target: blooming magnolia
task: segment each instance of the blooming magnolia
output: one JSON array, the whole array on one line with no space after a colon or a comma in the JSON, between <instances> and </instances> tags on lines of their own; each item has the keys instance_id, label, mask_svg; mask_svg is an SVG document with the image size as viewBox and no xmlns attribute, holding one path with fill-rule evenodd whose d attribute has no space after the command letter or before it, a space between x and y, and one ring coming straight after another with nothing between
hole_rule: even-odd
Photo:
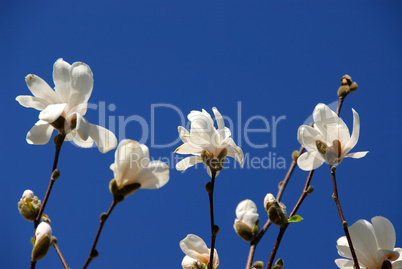
<instances>
[{"instance_id":1,"label":"blooming magnolia","mask_svg":"<svg viewBox=\"0 0 402 269\"><path fill-rule=\"evenodd\" d=\"M236 208L236 218L234 224L234 228L236 232L240 237L246 241L250 242L254 237L254 235L258 233L259 229L258 225L259 219L259 215L257 212L257 207L252 200L247 199L240 202Z\"/></svg>"},{"instance_id":2,"label":"blooming magnolia","mask_svg":"<svg viewBox=\"0 0 402 269\"><path fill-rule=\"evenodd\" d=\"M175 151L175 153L182 154L191 154L196 155L185 158L176 164L176 169L180 171L184 170L198 163L203 162L202 154L207 155L211 159L220 157L220 155L225 148L227 151L226 155L235 158L243 167L244 157L241 148L237 146L231 136L230 130L224 126L224 120L218 109L214 107L213 110L217 123L218 129L214 128L214 122L209 113L204 110L200 111L191 111L187 117L191 122L191 128L189 133L182 125L178 127L179 136L184 144L178 147ZM211 170L208 165L207 170L211 176Z\"/></svg>"},{"instance_id":3,"label":"blooming magnolia","mask_svg":"<svg viewBox=\"0 0 402 269\"><path fill-rule=\"evenodd\" d=\"M53 74L53 78L55 86L55 91L42 79L34 74L27 75L25 79L28 87L33 96L19 96L15 99L23 106L41 111L39 115L39 119L28 133L26 139L29 144L36 144L40 145L48 143L54 129L67 134L65 141L73 140L78 146L87 148L92 147L95 142L101 152L104 153L115 148L117 144L117 140L114 134L110 131L100 126L89 123L83 116L86 114L88 100L92 92L93 86L93 75L89 66L81 62L76 62L71 65L59 58L54 65Z\"/></svg>"},{"instance_id":4,"label":"blooming magnolia","mask_svg":"<svg viewBox=\"0 0 402 269\"><path fill-rule=\"evenodd\" d=\"M160 188L166 184L169 180L169 171L168 167L164 162L156 161L149 162L149 151L147 146L139 143L136 141L126 139L121 141L118 146L115 153L115 162L110 167L114 174L114 178L118 189L121 189L125 187L136 183L140 184L140 188L149 189L155 189ZM126 195L132 194L130 192Z\"/></svg>"},{"instance_id":5,"label":"blooming magnolia","mask_svg":"<svg viewBox=\"0 0 402 269\"><path fill-rule=\"evenodd\" d=\"M298 130L297 138L299 142L307 151L300 156L297 160L297 163L300 168L307 171L316 169L326 162L331 166L336 166L346 157L357 158L361 158L365 156L368 151L362 152L348 153L356 144L359 138L360 122L358 113L352 109L353 113L353 131L351 136L349 130L344 122L337 114L324 104L320 103L315 108L313 112L314 125L313 127L305 125L300 126Z\"/></svg>"},{"instance_id":6,"label":"blooming magnolia","mask_svg":"<svg viewBox=\"0 0 402 269\"><path fill-rule=\"evenodd\" d=\"M182 261L182 265L183 269L206 268L210 260L210 250L202 239L196 235L192 234L188 234L184 239L180 241L180 247L186 255ZM214 269L218 268L219 264L219 258L216 249L214 249L213 267Z\"/></svg>"},{"instance_id":7,"label":"blooming magnolia","mask_svg":"<svg viewBox=\"0 0 402 269\"><path fill-rule=\"evenodd\" d=\"M351 226L349 227L349 231L357 257L359 264L362 268L372 269L391 268L391 267L382 267L383 263L392 264L393 269L402 268L402 248L395 248L396 236L394 227L389 220L381 216L377 216L371 219L372 223L365 220L359 220ZM353 262L352 257L346 237L343 236L337 240L337 247L339 255L349 259L336 259L335 262L339 268L346 269L353 269Z\"/></svg>"}]
</instances>

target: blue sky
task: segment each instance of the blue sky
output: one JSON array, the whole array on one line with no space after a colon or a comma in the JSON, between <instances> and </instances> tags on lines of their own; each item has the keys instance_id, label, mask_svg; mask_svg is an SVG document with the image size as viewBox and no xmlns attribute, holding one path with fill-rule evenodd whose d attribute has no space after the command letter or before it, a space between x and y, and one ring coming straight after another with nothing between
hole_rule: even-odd
<instances>
[{"instance_id":1,"label":"blue sky","mask_svg":"<svg viewBox=\"0 0 402 269\"><path fill-rule=\"evenodd\" d=\"M399 1L159 1L70 1L56 2L0 1L1 110L3 126L1 150L2 180L0 195L4 213L1 225L0 263L2 268L28 268L30 260L32 225L18 216L17 203L25 189L32 189L42 200L47 186L54 154L54 145L34 146L26 143L25 138L27 132L37 120L37 111L20 106L15 100L16 96L30 94L23 78L28 74L37 74L53 87L52 74L53 64L59 57L70 63L81 61L89 65L94 73L94 89L89 102L94 106L85 116L92 123L98 123L114 131L119 140L126 138L140 140L149 146L151 158L169 160L170 183L157 191L141 190L117 206L106 224L98 245L99 257L91 263L91 268L179 268L183 255L178 242L190 233L200 236L210 245L208 196L204 190L208 177L202 166L182 173L173 169L178 157L171 153L179 146L177 126L182 125L180 116L204 108L210 113L215 105L222 114L233 121L233 137L248 158L244 168L234 167L233 160L217 179L215 193L215 221L221 228L216 245L223 268L245 268L249 246L235 234L233 227L236 205L245 198L251 199L257 204L262 224L268 219L262 205L267 192L275 193L287 170L273 164L283 159L287 169L291 161L290 154L300 146L296 139L297 129L311 114L317 103L331 103L337 100L336 92L343 74L349 74L359 85L358 91L347 97L340 115L352 129L352 107L360 114L361 124L360 139L354 151L371 151L364 159L346 159L337 170L340 198L348 224L381 215L393 222L397 233L397 246L402 247L401 180L401 116L402 52L402 9ZM96 148L86 150L67 143L62 147L59 165L61 176L56 183L45 211L51 218L53 232L70 267L79 269L84 264L97 229L100 213L107 211L112 199L107 185L114 176L109 167L114 160L114 151L102 155ZM334 245L343 232L332 194L332 185L329 167L323 165L314 175L312 182L315 190L304 202L298 213L305 220L289 227L277 256L284 259L286 268L336 268L334 260L339 257ZM301 193L307 173L297 168L282 199L290 212ZM279 229L272 226L257 248L255 259L267 262ZM61 262L52 248L45 259L38 262L37 268L61 268ZM263 167L250 164L253 158L269 158L271 162ZM270 132L243 133L245 128L264 129L268 121Z\"/></svg>"}]
</instances>

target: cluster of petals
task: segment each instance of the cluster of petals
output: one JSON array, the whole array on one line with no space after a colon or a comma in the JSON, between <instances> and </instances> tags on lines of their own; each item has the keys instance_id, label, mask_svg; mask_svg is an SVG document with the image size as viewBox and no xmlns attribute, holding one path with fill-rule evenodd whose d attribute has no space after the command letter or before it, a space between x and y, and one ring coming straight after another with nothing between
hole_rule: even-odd
<instances>
[{"instance_id":1,"label":"cluster of petals","mask_svg":"<svg viewBox=\"0 0 402 269\"><path fill-rule=\"evenodd\" d=\"M202 239L196 235L192 234L188 234L184 239L180 241L180 247L186 255L182 260L182 264L183 269L202 268L206 268L206 267L210 261L210 250ZM217 269L219 265L219 258L216 249L214 249L213 266L214 269Z\"/></svg>"},{"instance_id":2,"label":"cluster of petals","mask_svg":"<svg viewBox=\"0 0 402 269\"><path fill-rule=\"evenodd\" d=\"M257 207L255 203L251 200L248 199L241 201L236 208L235 212L236 214L235 225L237 222L241 222L245 224L252 230L259 220L259 215L257 212Z\"/></svg>"},{"instance_id":3,"label":"cluster of petals","mask_svg":"<svg viewBox=\"0 0 402 269\"><path fill-rule=\"evenodd\" d=\"M34 194L33 191L29 190L25 190L22 196L22 198L25 202L27 197L28 198L31 200L34 198Z\"/></svg>"},{"instance_id":4,"label":"cluster of petals","mask_svg":"<svg viewBox=\"0 0 402 269\"><path fill-rule=\"evenodd\" d=\"M165 185L169 180L169 170L167 164L158 160L149 162L149 150L146 145L138 143L137 141L127 139L120 142L115 152L115 162L110 167L114 174L114 178L119 189L120 188L134 183L138 183L142 186L139 188L150 189L158 189Z\"/></svg>"},{"instance_id":5,"label":"cluster of petals","mask_svg":"<svg viewBox=\"0 0 402 269\"><path fill-rule=\"evenodd\" d=\"M182 154L191 154L195 156L186 157L176 164L176 169L182 171L198 163L204 162L201 156L206 151L210 157L217 158L224 148L227 150L227 155L233 158L243 166L244 158L241 148L237 146L231 136L231 132L226 126L225 128L224 120L218 109L214 107L213 110L217 123L218 129L215 128L214 121L209 113L204 110L200 111L191 111L187 117L191 124L190 132L180 125L178 128L179 136L184 144L178 147L175 151L175 153ZM209 175L211 174L209 166L207 167Z\"/></svg>"},{"instance_id":6,"label":"cluster of petals","mask_svg":"<svg viewBox=\"0 0 402 269\"><path fill-rule=\"evenodd\" d=\"M381 216L377 216L371 219L371 223L365 220L359 220L351 226L349 227L349 231L353 245L360 267L368 269L381 269L383 262L387 260L392 263L392 269L402 268L402 248L395 248L396 236L394 227L389 220ZM348 259L336 259L335 262L338 267L342 269L353 269L353 261L348 242L345 236L343 236L337 240L337 247L339 255Z\"/></svg>"},{"instance_id":7,"label":"cluster of petals","mask_svg":"<svg viewBox=\"0 0 402 269\"><path fill-rule=\"evenodd\" d=\"M76 62L71 65L59 58L54 64L53 73L53 78L55 86L54 91L41 77L31 74L25 77L26 83L33 96L19 96L15 99L23 106L29 108L33 108L39 111L39 119L28 133L26 139L29 144L33 144L42 145L48 143L54 129L62 130L67 133L65 140L68 141L73 140L76 145L87 148L92 147L95 142L102 154L117 147L117 140L114 134L110 131L100 126L89 123L84 117L87 111L88 101L91 95L93 87L93 74L89 66L81 62Z\"/></svg>"},{"instance_id":8,"label":"cluster of petals","mask_svg":"<svg viewBox=\"0 0 402 269\"><path fill-rule=\"evenodd\" d=\"M352 109L353 113L353 131L351 135L347 126L341 118L325 104L320 103L315 108L313 114L314 123L313 127L305 125L300 126L298 130L297 137L299 142L307 151L297 158L297 165L303 170L308 171L316 169L326 162L331 166L337 166L345 157L358 158L363 158L368 152L361 152L349 153L351 149L355 146L359 138L360 126L360 122L358 113Z\"/></svg>"}]
</instances>

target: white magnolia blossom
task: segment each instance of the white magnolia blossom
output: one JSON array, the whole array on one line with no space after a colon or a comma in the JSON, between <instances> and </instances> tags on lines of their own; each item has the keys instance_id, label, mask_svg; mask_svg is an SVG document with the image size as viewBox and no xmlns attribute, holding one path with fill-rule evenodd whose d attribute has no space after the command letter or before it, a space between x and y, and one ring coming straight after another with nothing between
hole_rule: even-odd
<instances>
[{"instance_id":1,"label":"white magnolia blossom","mask_svg":"<svg viewBox=\"0 0 402 269\"><path fill-rule=\"evenodd\" d=\"M360 268L375 269L381 269L382 263L387 260L391 262L393 269L402 268L402 248L395 248L396 236L394 227L389 220L381 216L377 216L371 219L372 223L365 220L359 220L351 226L349 227L349 231L353 245L360 267ZM337 240L338 254L348 259L336 259L335 262L339 268L346 269L353 269L353 262L352 257L346 237L343 236Z\"/></svg>"},{"instance_id":2,"label":"white magnolia blossom","mask_svg":"<svg viewBox=\"0 0 402 269\"><path fill-rule=\"evenodd\" d=\"M196 235L192 234L188 234L184 239L180 241L180 247L182 251L186 254L182 261L182 265L183 269L202 268L208 264L210 260L210 250L202 239ZM214 249L213 267L214 269L218 268L219 264L219 258L216 249ZM198 267L192 267L196 265Z\"/></svg>"},{"instance_id":3,"label":"white magnolia blossom","mask_svg":"<svg viewBox=\"0 0 402 269\"><path fill-rule=\"evenodd\" d=\"M100 126L89 123L84 117L87 111L88 101L93 89L93 75L89 66L81 62L76 62L71 65L59 58L54 64L53 73L53 78L55 86L55 91L42 79L34 74L27 75L25 79L28 87L33 96L18 96L16 99L22 106L39 110L39 119L28 133L26 139L29 144L33 144L42 145L48 143L54 129L62 129L67 132L66 141L73 140L78 146L86 148L92 147L95 142L100 152L104 153L117 147L117 140L114 134L110 131Z\"/></svg>"},{"instance_id":4,"label":"white magnolia blossom","mask_svg":"<svg viewBox=\"0 0 402 269\"><path fill-rule=\"evenodd\" d=\"M257 207L255 203L251 200L247 199L242 201L241 201L236 208L236 214L235 225L237 221L238 222L241 222L245 224L252 230L257 223L259 219L259 215L257 212Z\"/></svg>"},{"instance_id":5,"label":"white magnolia blossom","mask_svg":"<svg viewBox=\"0 0 402 269\"><path fill-rule=\"evenodd\" d=\"M187 117L191 122L191 128L189 133L182 125L178 127L179 136L184 144L178 147L175 151L175 153L182 154L189 154L196 155L185 158L176 164L176 168L178 171L182 171L198 163L204 162L201 156L201 154L206 151L211 158L217 158L224 148L227 150L227 155L233 158L243 166L244 158L241 148L237 146L231 137L231 132L224 124L224 120L218 109L214 107L213 110L217 123L218 129L215 129L214 122L209 113L204 110L200 111L191 111ZM207 167L207 171L211 175L210 167Z\"/></svg>"},{"instance_id":6,"label":"white magnolia blossom","mask_svg":"<svg viewBox=\"0 0 402 269\"><path fill-rule=\"evenodd\" d=\"M337 114L324 104L320 103L315 108L313 113L314 125L313 127L305 125L300 126L298 130L297 138L299 142L307 151L300 156L297 160L298 167L303 170L308 171L313 170L319 167L325 162L332 166L338 165L345 157L358 158L364 157L368 151L362 152L348 153L356 144L359 138L360 122L358 113L352 109L353 113L353 131L351 136L348 128L344 122Z\"/></svg>"},{"instance_id":7,"label":"white magnolia blossom","mask_svg":"<svg viewBox=\"0 0 402 269\"><path fill-rule=\"evenodd\" d=\"M128 185L136 183L142 184L140 188L149 189L158 189L165 185L169 180L169 170L167 164L161 161L149 161L149 151L147 146L136 141L127 139L120 142L115 152L115 162L109 168L114 172L114 176L118 189Z\"/></svg>"},{"instance_id":8,"label":"white magnolia blossom","mask_svg":"<svg viewBox=\"0 0 402 269\"><path fill-rule=\"evenodd\" d=\"M52 234L52 230L50 224L46 222L41 222L38 226L35 233L36 238L36 242L39 242L41 238L45 235L49 235L49 239L50 238Z\"/></svg>"}]
</instances>

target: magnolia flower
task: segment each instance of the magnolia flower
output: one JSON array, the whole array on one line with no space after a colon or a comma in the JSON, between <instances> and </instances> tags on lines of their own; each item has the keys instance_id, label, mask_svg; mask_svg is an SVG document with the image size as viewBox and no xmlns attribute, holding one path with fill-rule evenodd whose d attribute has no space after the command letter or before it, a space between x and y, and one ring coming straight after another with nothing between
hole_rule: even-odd
<instances>
[{"instance_id":1,"label":"magnolia flower","mask_svg":"<svg viewBox=\"0 0 402 269\"><path fill-rule=\"evenodd\" d=\"M221 156L222 152L238 161L243 166L244 159L242 150L235 143L231 136L230 130L224 126L224 121L222 116L214 106L213 111L217 122L218 128L217 130L214 126L214 122L209 113L203 109L202 112L198 111L191 111L187 118L191 121L191 129L189 133L184 127L180 126L178 128L179 135L184 144L179 147L175 150L175 153L182 154L191 154L196 155L185 158L176 164L176 168L179 172L204 161L203 160L202 155L206 156L210 159L221 157L223 160L225 156ZM211 170L208 165L207 170L209 175L211 175ZM222 151L226 148L226 152Z\"/></svg>"},{"instance_id":2,"label":"magnolia flower","mask_svg":"<svg viewBox=\"0 0 402 269\"><path fill-rule=\"evenodd\" d=\"M273 194L269 193L268 192L264 199L264 207L267 211L272 204L273 203L276 201L275 196L274 198Z\"/></svg>"},{"instance_id":3,"label":"magnolia flower","mask_svg":"<svg viewBox=\"0 0 402 269\"><path fill-rule=\"evenodd\" d=\"M353 245L360 267L370 269L392 268L390 267L382 267L383 263L391 263L393 269L402 268L402 248L395 248L396 236L394 227L389 220L381 216L377 216L371 219L372 223L362 219L358 221L349 227L349 231ZM346 237L343 236L337 240L338 254L349 259L336 259L335 262L339 268L348 269L353 269L353 262L352 257Z\"/></svg>"},{"instance_id":4,"label":"magnolia flower","mask_svg":"<svg viewBox=\"0 0 402 269\"><path fill-rule=\"evenodd\" d=\"M236 218L234 224L234 228L237 234L244 240L249 242L253 240L254 236L258 233L259 229L258 223L259 221L259 215L257 212L257 208L255 204L252 200L246 199L239 203L236 209Z\"/></svg>"},{"instance_id":5,"label":"magnolia flower","mask_svg":"<svg viewBox=\"0 0 402 269\"><path fill-rule=\"evenodd\" d=\"M41 222L36 229L35 234L35 242L32 251L32 260L35 261L39 260L45 257L51 244L51 240L52 232L51 226L46 222Z\"/></svg>"},{"instance_id":6,"label":"magnolia flower","mask_svg":"<svg viewBox=\"0 0 402 269\"><path fill-rule=\"evenodd\" d=\"M121 141L118 146L115 153L115 162L110 167L114 174L114 179L118 190L120 190L134 184L140 184L139 188L150 189L158 189L165 185L169 180L169 170L166 163L159 161L155 161L149 162L149 151L147 146L139 143L136 141L126 139ZM122 195L127 196L133 192L130 192Z\"/></svg>"},{"instance_id":7,"label":"magnolia flower","mask_svg":"<svg viewBox=\"0 0 402 269\"><path fill-rule=\"evenodd\" d=\"M267 194L264 199L264 207L267 212L268 216L272 223L273 223L281 227L285 225L289 222L288 217L286 210L286 206L282 203L276 200L276 199L271 193L267 193Z\"/></svg>"},{"instance_id":8,"label":"magnolia flower","mask_svg":"<svg viewBox=\"0 0 402 269\"><path fill-rule=\"evenodd\" d=\"M80 62L75 62L72 66L61 59L59 59L54 63L53 76L55 87L54 91L44 80L37 76L31 74L26 76L25 80L29 89L34 96L18 96L16 99L22 106L39 110L39 119L28 133L26 139L29 144L33 144L42 145L48 143L54 129L67 134L65 141L73 140L78 146L87 148L92 147L95 142L101 152L104 153L115 148L117 144L117 140L114 134L110 131L100 126L89 123L84 117L87 111L87 103L93 88L93 75L89 66Z\"/></svg>"},{"instance_id":9,"label":"magnolia flower","mask_svg":"<svg viewBox=\"0 0 402 269\"><path fill-rule=\"evenodd\" d=\"M316 169L326 162L331 166L337 166L345 157L358 158L363 158L369 151L362 152L348 153L356 144L359 138L360 122L358 113L352 109L353 113L353 131L351 136L349 130L344 122L337 114L324 104L320 103L315 108L313 112L314 125L313 127L305 125L299 126L297 138L299 142L307 151L300 156L297 160L298 166L303 170L307 171Z\"/></svg>"},{"instance_id":10,"label":"magnolia flower","mask_svg":"<svg viewBox=\"0 0 402 269\"><path fill-rule=\"evenodd\" d=\"M192 234L188 234L184 239L180 241L180 247L186 255L182 261L182 265L183 269L206 268L210 260L210 250L202 239L196 235ZM219 265L219 258L216 249L214 249L213 268L217 269Z\"/></svg>"}]
</instances>

